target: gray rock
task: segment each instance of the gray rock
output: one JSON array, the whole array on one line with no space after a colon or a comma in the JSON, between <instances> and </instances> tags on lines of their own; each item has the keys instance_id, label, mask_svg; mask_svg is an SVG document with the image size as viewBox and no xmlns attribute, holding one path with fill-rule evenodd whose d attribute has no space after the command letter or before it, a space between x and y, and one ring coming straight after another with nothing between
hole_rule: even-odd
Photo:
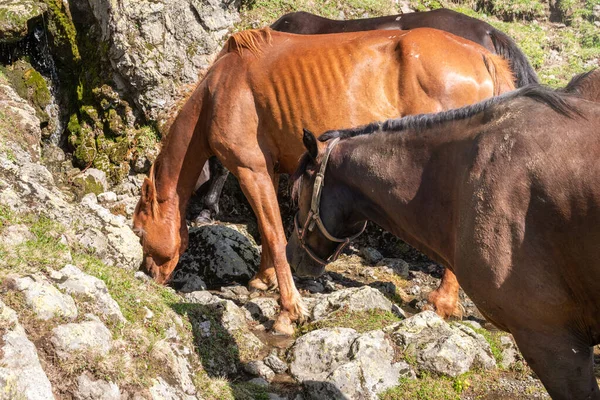
<instances>
[{"instance_id":1,"label":"gray rock","mask_svg":"<svg viewBox=\"0 0 600 400\"><path fill-rule=\"evenodd\" d=\"M121 400L121 395L119 387L114 383L101 380L94 380L84 373L77 378L77 388L73 395L76 400Z\"/></svg>"},{"instance_id":2,"label":"gray rock","mask_svg":"<svg viewBox=\"0 0 600 400\"><path fill-rule=\"evenodd\" d=\"M82 298L92 302L92 307L98 312L117 322L125 323L126 321L117 303L111 296L104 282L97 278L86 274L73 265L67 264L63 269L51 275L52 279L56 280L58 287L70 294L77 294Z\"/></svg>"},{"instance_id":3,"label":"gray rock","mask_svg":"<svg viewBox=\"0 0 600 400\"><path fill-rule=\"evenodd\" d=\"M447 375L454 377L466 372L473 368L492 369L497 366L489 345L483 336L474 332L471 328L461 324L449 324L431 311L426 311L386 328L395 343L403 349L405 353L415 358L419 369Z\"/></svg>"},{"instance_id":4,"label":"gray rock","mask_svg":"<svg viewBox=\"0 0 600 400\"><path fill-rule=\"evenodd\" d=\"M185 300L191 303L200 304L204 305L212 303L222 301L217 296L213 296L210 292L204 290L200 291L196 291L189 293L184 294L183 297Z\"/></svg>"},{"instance_id":5,"label":"gray rock","mask_svg":"<svg viewBox=\"0 0 600 400\"><path fill-rule=\"evenodd\" d=\"M238 285L233 285L235 286L221 287L219 296L230 300L244 302L247 300L250 295L250 293L246 286Z\"/></svg>"},{"instance_id":6,"label":"gray rock","mask_svg":"<svg viewBox=\"0 0 600 400\"><path fill-rule=\"evenodd\" d=\"M55 347L57 355L62 359L67 359L73 352L84 352L103 356L107 355L112 346L112 334L101 321L87 321L80 323L72 323L60 325L52 330L51 342Z\"/></svg>"},{"instance_id":7,"label":"gray rock","mask_svg":"<svg viewBox=\"0 0 600 400\"><path fill-rule=\"evenodd\" d=\"M269 381L268 383L265 379L259 377L255 378L254 378L247 382L261 387L265 387L265 388L269 386Z\"/></svg>"},{"instance_id":8,"label":"gray rock","mask_svg":"<svg viewBox=\"0 0 600 400\"><path fill-rule=\"evenodd\" d=\"M5 228L0 235L0 243L2 243L6 249L11 249L29 240L34 239L34 235L30 232L28 227L26 225L19 224L15 225L12 225Z\"/></svg>"},{"instance_id":9,"label":"gray rock","mask_svg":"<svg viewBox=\"0 0 600 400\"><path fill-rule=\"evenodd\" d=\"M107 0L89 1L92 13L100 28L102 41L111 45L107 56L114 71L113 79L119 90L126 90L148 119L159 120L162 112L175 102L185 85L197 82L199 72L211 62L213 53L217 51L222 38L239 18L237 12L240 2L234 1L208 0L204 1L192 0L177 1L173 0L150 1L148 0L124 3Z\"/></svg>"},{"instance_id":10,"label":"gray rock","mask_svg":"<svg viewBox=\"0 0 600 400\"><path fill-rule=\"evenodd\" d=\"M114 192L102 192L104 193L100 193L97 197L99 203L112 203L117 201L117 194Z\"/></svg>"},{"instance_id":11,"label":"gray rock","mask_svg":"<svg viewBox=\"0 0 600 400\"><path fill-rule=\"evenodd\" d=\"M12 129L8 131L9 137L5 138L9 147L17 158L16 162L21 163L25 161L38 161L40 157L40 146L41 136L40 121L36 115L35 109L25 100L20 97L13 88L7 85L0 83L0 109L8 121L10 121ZM16 1L12 0L8 4L26 3L20 0ZM40 4L32 0L26 2L33 4ZM22 153L26 157L21 157ZM14 152L17 149L21 151Z\"/></svg>"},{"instance_id":12,"label":"gray rock","mask_svg":"<svg viewBox=\"0 0 600 400\"><path fill-rule=\"evenodd\" d=\"M382 260L383 258L382 254L377 250L371 247L363 247L360 251L361 254L366 261L371 264L375 264Z\"/></svg>"},{"instance_id":13,"label":"gray rock","mask_svg":"<svg viewBox=\"0 0 600 400\"><path fill-rule=\"evenodd\" d=\"M251 362L244 364L244 370L248 373L255 376L260 377L264 379L269 382L271 382L275 375L274 371L270 368L262 361L251 361Z\"/></svg>"},{"instance_id":14,"label":"gray rock","mask_svg":"<svg viewBox=\"0 0 600 400\"><path fill-rule=\"evenodd\" d=\"M251 314L252 318L260 322L266 322L264 321L275 319L279 311L279 305L276 299L268 297L259 297L251 300L247 302L244 306Z\"/></svg>"},{"instance_id":15,"label":"gray rock","mask_svg":"<svg viewBox=\"0 0 600 400\"><path fill-rule=\"evenodd\" d=\"M269 367L277 374L281 374L285 373L288 369L288 365L278 357L277 356L274 352L272 352L262 361Z\"/></svg>"},{"instance_id":16,"label":"gray rock","mask_svg":"<svg viewBox=\"0 0 600 400\"><path fill-rule=\"evenodd\" d=\"M70 319L76 318L78 314L74 300L68 295L62 293L42 276L32 275L19 278L12 278L10 286L24 294L26 303L34 312L39 319L48 320L54 317L59 316Z\"/></svg>"},{"instance_id":17,"label":"gray rock","mask_svg":"<svg viewBox=\"0 0 600 400\"><path fill-rule=\"evenodd\" d=\"M15 312L0 300L0 326L4 329L3 334L0 338L0 397L9 399L18 398L29 400L45 400L54 399L50 382L40 364L36 349L32 342L28 339L24 329L19 323Z\"/></svg>"},{"instance_id":18,"label":"gray rock","mask_svg":"<svg viewBox=\"0 0 600 400\"><path fill-rule=\"evenodd\" d=\"M209 286L213 286L232 281L241 282L248 281L254 274L260 261L260 256L256 246L250 238L227 226L221 225L207 225L191 229L189 237L189 246L186 252L182 255L178 267L174 272L172 280L174 285L183 285L188 273L200 276Z\"/></svg>"},{"instance_id":19,"label":"gray rock","mask_svg":"<svg viewBox=\"0 0 600 400\"><path fill-rule=\"evenodd\" d=\"M409 277L409 264L405 261L401 259L397 258L385 258L378 262L376 266L386 266L390 268L398 275L406 279Z\"/></svg>"},{"instance_id":20,"label":"gray rock","mask_svg":"<svg viewBox=\"0 0 600 400\"><path fill-rule=\"evenodd\" d=\"M170 385L161 377L156 378L158 379L153 380L153 385L149 388L149 392L152 400L197 400L196 396L185 394L181 390Z\"/></svg>"},{"instance_id":21,"label":"gray rock","mask_svg":"<svg viewBox=\"0 0 600 400\"><path fill-rule=\"evenodd\" d=\"M507 336L503 335L500 338L502 349L502 360L499 367L506 369L513 365L516 362L522 359L522 357L519 352L511 336Z\"/></svg>"},{"instance_id":22,"label":"gray rock","mask_svg":"<svg viewBox=\"0 0 600 400\"><path fill-rule=\"evenodd\" d=\"M397 385L400 377L414 378L415 374L407 363L403 362L394 363L394 350L382 331L374 331L359 335L354 330L345 328L328 328L311 332L298 339L291 351L291 361L290 371L295 378L303 383L309 398L322 399L377 399L378 393Z\"/></svg>"},{"instance_id":23,"label":"gray rock","mask_svg":"<svg viewBox=\"0 0 600 400\"><path fill-rule=\"evenodd\" d=\"M108 183L107 178L105 172L98 169L92 168L87 169L87 170L72 178L72 182L80 188L83 194L93 193L97 195L104 192L108 189Z\"/></svg>"},{"instance_id":24,"label":"gray rock","mask_svg":"<svg viewBox=\"0 0 600 400\"><path fill-rule=\"evenodd\" d=\"M109 247L108 241L105 234L99 230L95 228L89 228L91 229L84 230L79 234L77 236L78 241L83 247L88 249L94 252L94 254L103 260L106 258L109 253L108 251Z\"/></svg>"},{"instance_id":25,"label":"gray rock","mask_svg":"<svg viewBox=\"0 0 600 400\"><path fill-rule=\"evenodd\" d=\"M378 309L392 311L392 303L378 290L365 285L364 287L343 289L321 297L316 303L312 311L312 319L316 321L324 319L333 312L343 308L349 311L364 311Z\"/></svg>"},{"instance_id":26,"label":"gray rock","mask_svg":"<svg viewBox=\"0 0 600 400\"><path fill-rule=\"evenodd\" d=\"M192 395L196 393L196 389L192 380L191 369L190 365L187 359L177 348L174 344L170 344L163 340L154 344L151 355L155 359L161 363L165 367L166 373L165 380L170 384L182 390L187 394Z\"/></svg>"}]
</instances>

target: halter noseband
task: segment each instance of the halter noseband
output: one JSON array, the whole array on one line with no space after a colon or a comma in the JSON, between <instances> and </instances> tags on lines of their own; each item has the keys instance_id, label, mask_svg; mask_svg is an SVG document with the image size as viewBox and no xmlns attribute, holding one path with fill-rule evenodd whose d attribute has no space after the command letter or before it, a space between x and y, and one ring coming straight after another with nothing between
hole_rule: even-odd
<instances>
[{"instance_id":1,"label":"halter noseband","mask_svg":"<svg viewBox=\"0 0 600 400\"><path fill-rule=\"evenodd\" d=\"M311 203L311 207L304 225L300 228L299 219L299 212L296 213L294 220L295 227L301 246L312 259L321 265L325 265L336 260L339 256L344 248L353 240L363 233L367 224L367 220L359 232L349 237L342 239L335 237L328 232L321 219L320 214L320 205L322 189L324 185L324 175L329 157L333 149L338 143L340 139L335 137L329 144L326 150L318 173L315 179ZM330 241L340 243L337 247L334 253L325 260L318 256L314 252L305 242L305 238L306 232L314 229L315 223L323 235Z\"/></svg>"}]
</instances>

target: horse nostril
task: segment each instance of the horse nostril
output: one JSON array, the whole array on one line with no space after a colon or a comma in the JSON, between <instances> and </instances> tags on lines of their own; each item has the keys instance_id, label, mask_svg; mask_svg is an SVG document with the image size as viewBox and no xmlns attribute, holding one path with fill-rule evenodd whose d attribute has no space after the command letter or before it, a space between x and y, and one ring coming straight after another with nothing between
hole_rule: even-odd
<instances>
[{"instance_id":1,"label":"horse nostril","mask_svg":"<svg viewBox=\"0 0 600 400\"><path fill-rule=\"evenodd\" d=\"M137 237L141 239L143 235L143 230L140 228L134 227L132 230Z\"/></svg>"}]
</instances>

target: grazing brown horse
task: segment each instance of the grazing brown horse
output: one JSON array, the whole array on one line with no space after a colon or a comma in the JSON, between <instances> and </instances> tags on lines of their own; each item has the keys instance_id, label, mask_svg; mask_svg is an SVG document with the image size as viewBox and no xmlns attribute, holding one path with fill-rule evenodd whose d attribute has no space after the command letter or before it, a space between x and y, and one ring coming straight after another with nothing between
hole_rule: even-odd
<instances>
[{"instance_id":1,"label":"grazing brown horse","mask_svg":"<svg viewBox=\"0 0 600 400\"><path fill-rule=\"evenodd\" d=\"M213 154L236 176L256 215L263 244L260 269L249 285L260 290L279 284L282 310L273 329L292 334L291 322L303 316L303 303L294 285L285 253L286 240L277 202L276 191L279 173L293 173L302 151L302 125L318 131L341 128L397 116L459 107L513 89L512 75L505 61L478 45L442 31L424 28L408 31L373 31L341 34L305 36L276 32L265 28L260 30L240 32L230 38L219 56L173 122L161 152L142 187L142 194L134 215L134 229L140 235L145 257L144 267L159 282L167 282L187 244L188 232L184 217L186 206L206 160Z\"/></svg>"},{"instance_id":2,"label":"grazing brown horse","mask_svg":"<svg viewBox=\"0 0 600 400\"><path fill-rule=\"evenodd\" d=\"M594 69L585 73L579 74L572 79L563 90L568 93L574 93L587 100L591 101L600 102L600 69Z\"/></svg>"},{"instance_id":3,"label":"grazing brown horse","mask_svg":"<svg viewBox=\"0 0 600 400\"><path fill-rule=\"evenodd\" d=\"M272 30L298 34L322 34L387 29L394 29L407 30L426 27L442 30L475 42L486 48L491 52L502 56L508 61L515 78L517 87L538 83L537 75L523 53L509 36L485 22L448 9L439 9L431 11L411 13L371 18L342 21L329 19L306 12L295 12L284 15L271 25ZM220 195L228 173L215 157L210 162L210 179L206 195L203 199L204 208L195 220L201 223L209 222L212 216L217 215L219 210L218 205Z\"/></svg>"},{"instance_id":4,"label":"grazing brown horse","mask_svg":"<svg viewBox=\"0 0 600 400\"><path fill-rule=\"evenodd\" d=\"M295 192L299 194L298 228L288 243L289 262L298 270L312 270L322 268L305 249L324 260L340 245L328 237L354 237L369 219L388 230L454 271L462 287L486 317L498 327L512 333L526 360L540 378L553 399L600 399L600 394L593 370L593 346L600 343L600 158L600 104L537 86L524 88L470 107L431 115L412 116L356 129L327 133L328 143L320 143L308 132L303 136L307 151L296 174ZM320 228L307 229L312 223Z\"/></svg>"}]
</instances>

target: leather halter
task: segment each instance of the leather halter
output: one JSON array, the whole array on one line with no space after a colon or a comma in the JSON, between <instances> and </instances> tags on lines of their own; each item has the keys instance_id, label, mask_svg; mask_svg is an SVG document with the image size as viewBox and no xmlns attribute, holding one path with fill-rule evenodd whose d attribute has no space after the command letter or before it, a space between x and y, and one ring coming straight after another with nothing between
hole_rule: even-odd
<instances>
[{"instance_id":1,"label":"leather halter","mask_svg":"<svg viewBox=\"0 0 600 400\"><path fill-rule=\"evenodd\" d=\"M325 265L336 260L339 256L344 248L353 240L363 233L367 224L366 220L360 231L352 236L341 239L330 234L324 225L320 215L320 205L322 189L324 185L324 176L329 157L333 149L338 143L340 139L336 138L329 143L322 160L319 172L316 176L313 188L311 207L306 220L301 229L299 222L299 212L296 213L294 220L295 227L301 246L312 259L321 265ZM333 242L340 243L333 254L326 259L323 259L314 253L314 252L305 242L305 236L307 232L314 229L315 223L323 235L329 240Z\"/></svg>"}]
</instances>

